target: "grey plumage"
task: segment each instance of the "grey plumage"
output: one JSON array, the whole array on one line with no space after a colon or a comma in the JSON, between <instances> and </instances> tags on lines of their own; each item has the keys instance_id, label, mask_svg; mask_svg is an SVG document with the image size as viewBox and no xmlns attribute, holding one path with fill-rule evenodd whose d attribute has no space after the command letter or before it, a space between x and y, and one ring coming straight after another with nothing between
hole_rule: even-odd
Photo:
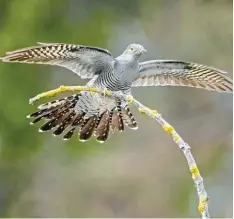
<instances>
[{"instance_id":1,"label":"grey plumage","mask_svg":"<svg viewBox=\"0 0 234 219\"><path fill-rule=\"evenodd\" d=\"M138 78L132 83L132 87L141 86L169 86L184 86L200 88L222 92L233 92L233 83L232 79L228 77L227 73L221 70L211 67L206 66L201 64L193 63L171 60L153 60L140 63L140 70Z\"/></svg>"},{"instance_id":2,"label":"grey plumage","mask_svg":"<svg viewBox=\"0 0 234 219\"><path fill-rule=\"evenodd\" d=\"M142 86L163 86L167 85L176 86L186 86L200 88L222 92L233 92L233 84L232 79L227 76L226 72L214 68L199 64L173 60L154 60L143 62L139 62L141 55L146 51L143 46L136 44L130 44L120 56L114 58L109 51L101 48L78 45L55 43L39 43L39 45L9 52L7 52L5 56L0 58L4 62L14 62L34 64L42 64L55 65L67 68L84 79L90 79L87 85L103 89L105 88L112 91L120 91L126 94L131 94L131 87ZM70 139L77 129L81 141L89 139L93 134L99 142L105 142L109 135L109 132L117 130L124 131L124 125L132 129L137 129L137 123L128 107L127 103L113 97L105 97L97 93L81 92L82 93L40 105L38 111L28 116L36 119L30 123L33 124L44 119L47 122L39 129L42 131L53 130L53 135L60 135L65 131L64 139Z\"/></svg>"}]
</instances>

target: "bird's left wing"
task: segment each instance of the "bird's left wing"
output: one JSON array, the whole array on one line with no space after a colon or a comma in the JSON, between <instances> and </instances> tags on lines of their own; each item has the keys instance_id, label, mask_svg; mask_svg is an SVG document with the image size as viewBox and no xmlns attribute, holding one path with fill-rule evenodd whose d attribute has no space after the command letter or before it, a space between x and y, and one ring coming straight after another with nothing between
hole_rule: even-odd
<instances>
[{"instance_id":1,"label":"bird's left wing","mask_svg":"<svg viewBox=\"0 0 234 219\"><path fill-rule=\"evenodd\" d=\"M187 62L171 60L150 60L152 61L141 62L140 65L139 75L135 81L132 84L133 87L140 86L185 86L192 87L201 88L209 90L213 90L223 92L233 92L233 83L232 79L228 77L226 72L214 68L199 64Z\"/></svg>"},{"instance_id":2,"label":"bird's left wing","mask_svg":"<svg viewBox=\"0 0 234 219\"><path fill-rule=\"evenodd\" d=\"M91 78L95 75L97 75L107 68L113 68L114 59L109 51L101 48L95 47L91 47L80 45L67 44L57 43L37 43L40 45L21 49L9 52L7 52L5 56L1 57L0 58L3 62L13 62L35 64L40 64L55 65L67 68L83 78Z\"/></svg>"}]
</instances>

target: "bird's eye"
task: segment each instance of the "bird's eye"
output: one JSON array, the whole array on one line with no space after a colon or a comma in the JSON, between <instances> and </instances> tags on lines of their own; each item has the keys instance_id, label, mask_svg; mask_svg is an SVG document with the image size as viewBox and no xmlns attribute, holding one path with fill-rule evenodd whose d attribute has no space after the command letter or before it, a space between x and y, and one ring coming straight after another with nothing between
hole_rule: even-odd
<instances>
[{"instance_id":1,"label":"bird's eye","mask_svg":"<svg viewBox=\"0 0 234 219\"><path fill-rule=\"evenodd\" d=\"M129 48L131 49L129 50L134 51L134 48L132 47Z\"/></svg>"}]
</instances>

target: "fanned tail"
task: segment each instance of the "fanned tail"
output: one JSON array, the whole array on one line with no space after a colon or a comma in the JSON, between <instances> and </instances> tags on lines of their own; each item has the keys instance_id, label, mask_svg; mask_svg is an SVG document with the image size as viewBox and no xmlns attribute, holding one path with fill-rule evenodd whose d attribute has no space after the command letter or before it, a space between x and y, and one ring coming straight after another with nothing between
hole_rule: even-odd
<instances>
[{"instance_id":1,"label":"fanned tail","mask_svg":"<svg viewBox=\"0 0 234 219\"><path fill-rule=\"evenodd\" d=\"M62 135L64 132L63 139L68 141L75 133L79 134L79 141L85 141L91 138L91 136L95 136L96 140L101 143L105 142L108 138L111 132L117 131L124 132L124 125L132 129L137 129L137 123L132 114L128 106L122 107L121 104L121 100L117 101L117 106L110 111L106 110L96 115L87 116L87 114L83 112L78 113L75 111L75 107L79 99L82 94L76 94L71 96L60 99L43 104L38 107L39 110L26 117L35 119L29 124L34 124L40 121L44 121L44 123L39 130L40 132L51 131L54 136Z\"/></svg>"}]
</instances>

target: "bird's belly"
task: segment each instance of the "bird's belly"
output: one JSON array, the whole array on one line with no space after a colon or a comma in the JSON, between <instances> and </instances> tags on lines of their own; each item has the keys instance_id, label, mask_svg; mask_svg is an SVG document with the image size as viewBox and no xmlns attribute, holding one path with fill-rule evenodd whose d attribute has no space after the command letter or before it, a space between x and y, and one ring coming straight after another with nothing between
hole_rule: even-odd
<instances>
[{"instance_id":1,"label":"bird's belly","mask_svg":"<svg viewBox=\"0 0 234 219\"><path fill-rule=\"evenodd\" d=\"M126 74L127 73L123 72L119 75L116 73L104 73L89 81L87 85L101 89L106 89L112 91L121 91L125 93L126 93L125 91L130 89L131 87L132 79L130 79L122 74Z\"/></svg>"}]
</instances>

